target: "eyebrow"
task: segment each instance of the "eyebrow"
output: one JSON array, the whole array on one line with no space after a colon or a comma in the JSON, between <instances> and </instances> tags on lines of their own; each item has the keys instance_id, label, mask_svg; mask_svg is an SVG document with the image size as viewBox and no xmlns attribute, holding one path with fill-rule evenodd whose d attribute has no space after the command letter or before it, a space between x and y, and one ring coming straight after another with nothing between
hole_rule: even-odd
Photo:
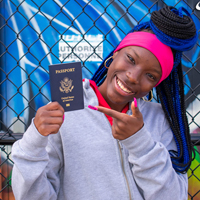
<instances>
[{"instance_id":1,"label":"eyebrow","mask_svg":"<svg viewBox=\"0 0 200 200\"><path fill-rule=\"evenodd\" d=\"M141 57L136 53L134 49L130 48L129 49L133 52L134 52L135 55L139 58Z\"/></svg>"},{"instance_id":2,"label":"eyebrow","mask_svg":"<svg viewBox=\"0 0 200 200\"><path fill-rule=\"evenodd\" d=\"M162 68L161 71L158 71L157 69L151 69L160 75L162 76ZM159 63L159 65L160 65L160 64ZM161 66L160 67L161 69Z\"/></svg>"}]
</instances>

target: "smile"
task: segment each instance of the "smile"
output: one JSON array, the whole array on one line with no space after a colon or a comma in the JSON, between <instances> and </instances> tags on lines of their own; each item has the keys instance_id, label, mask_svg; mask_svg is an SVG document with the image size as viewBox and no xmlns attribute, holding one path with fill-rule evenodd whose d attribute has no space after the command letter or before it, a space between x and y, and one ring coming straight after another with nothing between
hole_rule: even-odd
<instances>
[{"instance_id":1,"label":"smile","mask_svg":"<svg viewBox=\"0 0 200 200\"><path fill-rule=\"evenodd\" d=\"M133 92L129 89L116 77L116 80L117 84L121 90L129 94L133 94Z\"/></svg>"}]
</instances>

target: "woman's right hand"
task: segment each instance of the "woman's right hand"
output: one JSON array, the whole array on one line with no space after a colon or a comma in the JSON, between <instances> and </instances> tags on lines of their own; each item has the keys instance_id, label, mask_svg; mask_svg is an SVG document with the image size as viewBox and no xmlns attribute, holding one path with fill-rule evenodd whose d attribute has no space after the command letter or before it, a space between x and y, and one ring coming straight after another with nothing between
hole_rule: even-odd
<instances>
[{"instance_id":1,"label":"woman's right hand","mask_svg":"<svg viewBox=\"0 0 200 200\"><path fill-rule=\"evenodd\" d=\"M35 126L40 134L44 136L48 136L50 134L54 134L58 132L64 120L64 110L62 106L57 102L52 102L40 108L39 108L36 113L34 120L34 122Z\"/></svg>"}]
</instances>

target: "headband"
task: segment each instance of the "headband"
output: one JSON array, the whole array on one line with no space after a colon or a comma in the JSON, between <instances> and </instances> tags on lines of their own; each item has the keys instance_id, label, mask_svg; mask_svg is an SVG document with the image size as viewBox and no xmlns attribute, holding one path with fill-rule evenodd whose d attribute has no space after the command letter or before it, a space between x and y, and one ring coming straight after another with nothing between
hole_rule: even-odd
<instances>
[{"instance_id":1,"label":"headband","mask_svg":"<svg viewBox=\"0 0 200 200\"><path fill-rule=\"evenodd\" d=\"M162 43L156 36L157 35L147 32L137 31L139 32L133 32L128 34L120 43L114 51L115 52L125 47L130 46L139 46L144 48L148 50L153 53L158 60L160 64L162 72L161 78L160 79L156 86L162 82L162 81L168 77L172 70L174 61L172 51L170 47Z\"/></svg>"}]
</instances>

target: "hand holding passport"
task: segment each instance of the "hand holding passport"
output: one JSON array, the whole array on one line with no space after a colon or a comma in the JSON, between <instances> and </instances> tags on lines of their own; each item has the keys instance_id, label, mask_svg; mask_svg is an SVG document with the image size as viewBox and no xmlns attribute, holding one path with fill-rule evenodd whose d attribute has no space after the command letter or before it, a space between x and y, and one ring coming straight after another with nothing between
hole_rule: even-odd
<instances>
[{"instance_id":1,"label":"hand holding passport","mask_svg":"<svg viewBox=\"0 0 200 200\"><path fill-rule=\"evenodd\" d=\"M85 108L84 107L83 96L82 77L82 73L81 62L75 62L73 63L66 63L51 65L49 65L50 86L51 90L51 98L52 102L56 101L63 107L65 111L71 111L81 109Z\"/></svg>"}]
</instances>

